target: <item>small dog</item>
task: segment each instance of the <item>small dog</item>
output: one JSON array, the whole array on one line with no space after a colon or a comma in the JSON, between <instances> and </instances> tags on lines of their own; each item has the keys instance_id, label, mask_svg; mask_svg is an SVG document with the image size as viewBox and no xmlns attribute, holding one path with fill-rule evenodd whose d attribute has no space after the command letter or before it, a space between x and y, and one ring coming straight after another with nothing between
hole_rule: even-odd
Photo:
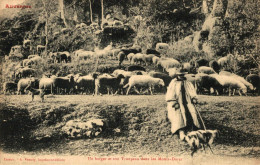
<instances>
[{"instance_id":1,"label":"small dog","mask_svg":"<svg viewBox=\"0 0 260 165\"><path fill-rule=\"evenodd\" d=\"M27 87L26 87L24 91L28 91L27 90L31 92L32 98L32 102L34 99L34 95L40 95L41 101L42 103L44 100L44 96L45 94L44 89L36 89L32 88L31 83L29 83Z\"/></svg>"},{"instance_id":2,"label":"small dog","mask_svg":"<svg viewBox=\"0 0 260 165\"><path fill-rule=\"evenodd\" d=\"M187 141L192 150L191 156L193 156L195 152L197 152L199 148L203 147L204 151L205 150L205 146L203 145L208 145L212 153L213 153L211 148L210 146L213 142L215 138L219 135L219 131L217 130L196 130L198 131L193 131L188 133L185 137L185 141Z\"/></svg>"}]
</instances>

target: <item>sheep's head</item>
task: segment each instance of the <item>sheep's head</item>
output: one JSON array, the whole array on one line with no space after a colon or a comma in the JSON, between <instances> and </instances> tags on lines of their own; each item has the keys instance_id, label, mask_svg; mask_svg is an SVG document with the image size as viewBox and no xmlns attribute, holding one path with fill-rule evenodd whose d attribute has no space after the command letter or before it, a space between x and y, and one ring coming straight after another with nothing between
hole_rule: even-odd
<instances>
[{"instance_id":1,"label":"sheep's head","mask_svg":"<svg viewBox=\"0 0 260 165\"><path fill-rule=\"evenodd\" d=\"M159 85L164 86L165 86L165 85L164 81L160 79L159 81Z\"/></svg>"},{"instance_id":2,"label":"sheep's head","mask_svg":"<svg viewBox=\"0 0 260 165\"><path fill-rule=\"evenodd\" d=\"M249 89L252 90L254 90L254 86L250 83L249 85Z\"/></svg>"},{"instance_id":3,"label":"sheep's head","mask_svg":"<svg viewBox=\"0 0 260 165\"><path fill-rule=\"evenodd\" d=\"M246 95L247 91L247 88L243 88L242 87L241 92Z\"/></svg>"}]
</instances>

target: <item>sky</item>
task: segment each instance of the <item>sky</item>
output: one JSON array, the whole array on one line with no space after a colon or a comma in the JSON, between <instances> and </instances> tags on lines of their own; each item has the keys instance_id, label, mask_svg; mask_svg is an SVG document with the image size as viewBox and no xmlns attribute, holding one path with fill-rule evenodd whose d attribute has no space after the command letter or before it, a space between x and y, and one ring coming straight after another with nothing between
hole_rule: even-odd
<instances>
[{"instance_id":1,"label":"sky","mask_svg":"<svg viewBox=\"0 0 260 165\"><path fill-rule=\"evenodd\" d=\"M6 4L11 5L17 5L25 1L26 0L0 0L0 9L4 9L6 5Z\"/></svg>"}]
</instances>

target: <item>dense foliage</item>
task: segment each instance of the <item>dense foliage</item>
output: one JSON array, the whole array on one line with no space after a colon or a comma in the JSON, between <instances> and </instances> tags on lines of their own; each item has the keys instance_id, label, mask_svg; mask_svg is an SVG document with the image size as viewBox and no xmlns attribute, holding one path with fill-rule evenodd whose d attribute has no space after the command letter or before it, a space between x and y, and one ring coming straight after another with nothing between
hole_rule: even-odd
<instances>
[{"instance_id":1,"label":"dense foliage","mask_svg":"<svg viewBox=\"0 0 260 165\"><path fill-rule=\"evenodd\" d=\"M78 49L93 50L95 46L103 48L112 42L114 46L119 47L130 43L140 45L143 49L155 47L156 43L161 42L165 42L170 44L170 50L168 56L177 58L182 61L186 61L192 57L215 58L226 55L229 53L242 56L256 65L252 66L258 68L259 40L259 14L258 16L259 4L253 0L243 1L233 0L223 4L226 11L220 26L214 27L210 40L205 43L211 47L213 53L211 54L202 50L199 51L192 47L192 44L185 41L185 37L196 34L195 32L200 31L208 15L202 12L203 6L203 0L195 0L191 1L179 0L103 0L103 5L104 11L102 17L102 5L101 1L69 0L53 1L55 0L26 0L24 4L31 5L32 9L13 10L11 15L9 10L5 8L6 14L0 17L0 57L9 54L11 47L15 45L23 45L23 40L28 39L32 40L32 50L27 54L34 54L36 50L36 45L48 45L47 52L63 51L67 51L71 52ZM114 28L109 31L102 30L102 19L105 22L109 16L124 23L123 30ZM221 0L208 1L208 14L213 10L213 2ZM84 23L88 26L85 28L75 28L79 23ZM94 29L89 26L93 23L99 24L98 28ZM61 1L64 7L62 13L60 10L60 5Z\"/></svg>"}]
</instances>

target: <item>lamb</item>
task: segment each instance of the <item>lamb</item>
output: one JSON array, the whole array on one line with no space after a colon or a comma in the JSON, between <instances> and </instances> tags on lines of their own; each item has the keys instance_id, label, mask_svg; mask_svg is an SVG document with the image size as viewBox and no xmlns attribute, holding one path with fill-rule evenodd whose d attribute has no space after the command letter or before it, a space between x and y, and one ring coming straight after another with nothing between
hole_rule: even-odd
<instances>
[{"instance_id":1,"label":"lamb","mask_svg":"<svg viewBox=\"0 0 260 165\"><path fill-rule=\"evenodd\" d=\"M158 85L165 86L165 85L162 79L158 78L154 78L148 75L134 75L130 77L128 84L127 84L123 87L126 88L128 87L126 95L128 95L129 92L132 87L139 86L143 86L147 87L148 85L151 95L153 95L152 90L152 88L156 85ZM137 91L137 93L141 93L139 92Z\"/></svg>"},{"instance_id":2,"label":"lamb","mask_svg":"<svg viewBox=\"0 0 260 165\"><path fill-rule=\"evenodd\" d=\"M202 66L198 68L198 73L212 74L216 74L216 73L213 68L205 66Z\"/></svg>"}]
</instances>

